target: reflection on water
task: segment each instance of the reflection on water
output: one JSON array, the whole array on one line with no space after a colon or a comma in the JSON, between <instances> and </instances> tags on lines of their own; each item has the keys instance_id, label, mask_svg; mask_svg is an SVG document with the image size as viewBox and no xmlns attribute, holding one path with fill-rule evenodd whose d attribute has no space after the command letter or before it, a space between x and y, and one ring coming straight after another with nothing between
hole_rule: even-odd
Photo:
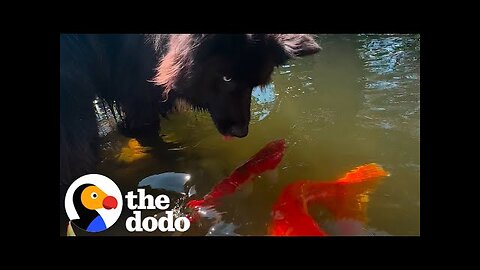
<instances>
[{"instance_id":1,"label":"reflection on water","mask_svg":"<svg viewBox=\"0 0 480 270\"><path fill-rule=\"evenodd\" d=\"M99 129L99 134L102 138L116 129L116 125L117 121L121 119L121 115L115 103L111 105L111 106L97 97L93 102L98 125Z\"/></svg>"},{"instance_id":2,"label":"reflection on water","mask_svg":"<svg viewBox=\"0 0 480 270\"><path fill-rule=\"evenodd\" d=\"M261 121L267 117L270 113L273 107L275 101L276 95L274 91L274 85L275 84L271 83L263 87L255 87L252 92L252 119L254 120Z\"/></svg>"},{"instance_id":3,"label":"reflection on water","mask_svg":"<svg viewBox=\"0 0 480 270\"><path fill-rule=\"evenodd\" d=\"M359 124L374 128L378 128L407 131L412 136L419 139L420 125L419 127L420 97L419 84L420 68L419 64L420 56L420 39L416 36L392 36L388 37L382 36L373 37L369 36L363 36L360 40L362 46L358 48L359 54L364 63L367 73L363 80L366 87L362 90L365 100L363 109L359 111L358 116L360 119Z\"/></svg>"},{"instance_id":4,"label":"reflection on water","mask_svg":"<svg viewBox=\"0 0 480 270\"><path fill-rule=\"evenodd\" d=\"M268 142L285 137L287 144L285 155L276 172L275 181L269 181L267 177L262 176L249 187L250 191L227 196L216 210L204 213L215 217L202 226L194 226L182 235L266 235L271 209L283 187L299 179L325 181L337 179L340 173L362 164L376 161L392 174L369 198L368 224L322 224L323 218L316 219L322 227L326 227L334 234L341 234L342 228L362 230L367 234L418 235L420 231L420 136L420 35L318 35L317 39L324 50L313 56L293 60L275 70L271 84L262 89L255 88L252 95L252 120L247 138L225 142L216 130L208 114L199 112L188 112L170 115L168 120L162 118L159 141L153 142L139 142L142 147L151 147L146 156L128 163L119 161L118 157L130 139L120 136L115 130L115 119L112 115L119 117L115 107L103 107L101 103L97 103L100 131L103 137L102 160L97 171L115 180L123 192L135 189L140 180L151 175L169 172L184 172L192 175L191 184L195 186L196 196L203 197L217 183ZM109 235L130 235L123 226L121 217L117 224L102 234ZM310 209L312 216L318 217L318 210ZM149 235L163 235L158 232ZM107 112L108 118L101 114Z\"/></svg>"}]
</instances>

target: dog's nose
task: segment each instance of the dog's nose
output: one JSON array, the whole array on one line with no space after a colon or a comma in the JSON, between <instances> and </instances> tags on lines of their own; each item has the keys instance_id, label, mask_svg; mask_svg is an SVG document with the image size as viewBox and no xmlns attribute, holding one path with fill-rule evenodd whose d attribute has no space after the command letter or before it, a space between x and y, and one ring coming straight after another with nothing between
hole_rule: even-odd
<instances>
[{"instance_id":1,"label":"dog's nose","mask_svg":"<svg viewBox=\"0 0 480 270\"><path fill-rule=\"evenodd\" d=\"M241 138L247 136L248 132L248 125L244 125L246 126L232 126L230 129L230 134L233 136Z\"/></svg>"}]
</instances>

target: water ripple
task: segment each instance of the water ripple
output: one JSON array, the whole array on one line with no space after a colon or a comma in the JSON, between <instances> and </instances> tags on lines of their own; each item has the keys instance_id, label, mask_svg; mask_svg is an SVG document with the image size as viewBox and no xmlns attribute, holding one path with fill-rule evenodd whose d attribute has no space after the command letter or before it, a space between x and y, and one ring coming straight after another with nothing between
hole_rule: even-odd
<instances>
[{"instance_id":1,"label":"water ripple","mask_svg":"<svg viewBox=\"0 0 480 270\"><path fill-rule=\"evenodd\" d=\"M360 40L361 45L358 51L360 57L363 61L366 73L362 79L364 84L363 93L363 107L356 116L361 118L360 125L366 128L377 128L402 131L415 137L419 137L419 130L420 90L420 37L411 35L379 36L364 35Z\"/></svg>"}]
</instances>

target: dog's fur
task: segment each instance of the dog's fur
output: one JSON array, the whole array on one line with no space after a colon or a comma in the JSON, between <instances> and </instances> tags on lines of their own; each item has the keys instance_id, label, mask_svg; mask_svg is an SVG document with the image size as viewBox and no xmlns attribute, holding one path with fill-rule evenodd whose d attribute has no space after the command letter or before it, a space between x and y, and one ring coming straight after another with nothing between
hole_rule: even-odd
<instances>
[{"instance_id":1,"label":"dog's fur","mask_svg":"<svg viewBox=\"0 0 480 270\"><path fill-rule=\"evenodd\" d=\"M159 115L166 115L171 111L175 101L181 99L189 103L194 107L209 111L218 131L225 136L245 137L248 133L251 95L253 87L268 84L274 67L283 64L289 59L318 52L320 48L311 35L299 34L181 34L159 35L114 34L86 35L69 34L60 36L60 182L66 185L81 175L92 172L95 166L98 143L98 130L92 101L98 96L109 104L118 103L125 115L121 130L132 137L157 136L160 126Z\"/></svg>"}]
</instances>

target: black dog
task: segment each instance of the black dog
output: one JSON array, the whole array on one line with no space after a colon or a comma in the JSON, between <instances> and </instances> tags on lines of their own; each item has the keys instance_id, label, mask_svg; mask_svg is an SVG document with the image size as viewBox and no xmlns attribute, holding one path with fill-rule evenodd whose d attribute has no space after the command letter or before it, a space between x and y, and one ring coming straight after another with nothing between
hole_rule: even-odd
<instances>
[{"instance_id":1,"label":"black dog","mask_svg":"<svg viewBox=\"0 0 480 270\"><path fill-rule=\"evenodd\" d=\"M219 132L226 136L245 137L248 133L252 87L268 84L274 67L282 64L294 57L316 53L321 49L310 35L300 34L189 34L154 35L115 34L85 35L70 34L60 36L60 182L67 186L76 178L84 174L92 172L96 164L96 155L98 144L98 133L94 108L92 102L98 96L109 104L118 103L125 116L122 130L133 137L158 136L160 125L159 115L166 115L171 111L176 101L184 100L196 108L208 110Z\"/></svg>"}]
</instances>

